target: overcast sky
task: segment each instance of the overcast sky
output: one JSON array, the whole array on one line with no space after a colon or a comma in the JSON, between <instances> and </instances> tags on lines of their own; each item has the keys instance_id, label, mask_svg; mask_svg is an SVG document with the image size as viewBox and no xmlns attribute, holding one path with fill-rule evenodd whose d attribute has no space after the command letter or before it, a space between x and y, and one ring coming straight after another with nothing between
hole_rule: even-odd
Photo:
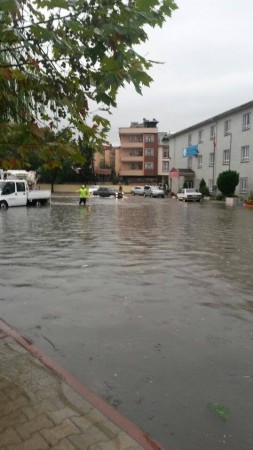
<instances>
[{"instance_id":1,"label":"overcast sky","mask_svg":"<svg viewBox=\"0 0 253 450\"><path fill-rule=\"evenodd\" d=\"M150 59L164 62L163 65L155 65L149 73L154 80L150 88L144 88L142 96L138 95L132 87L128 85L120 90L117 101L117 106L110 117L111 123L111 130L107 138L112 145L120 145L118 133L119 127L128 127L132 121L141 122L143 118L152 119L157 118L159 131L175 132L237 106L247 102L253 100L252 86L253 82L253 27L252 23L253 13L253 0L175 0L179 8L172 15L163 28L149 31L149 41L140 48L140 53Z\"/></svg>"}]
</instances>

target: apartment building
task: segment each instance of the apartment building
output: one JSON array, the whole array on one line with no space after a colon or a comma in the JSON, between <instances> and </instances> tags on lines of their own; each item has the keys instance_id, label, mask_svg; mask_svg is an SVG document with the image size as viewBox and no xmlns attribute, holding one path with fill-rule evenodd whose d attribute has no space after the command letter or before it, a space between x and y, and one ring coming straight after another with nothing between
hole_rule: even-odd
<instances>
[{"instance_id":1,"label":"apartment building","mask_svg":"<svg viewBox=\"0 0 253 450\"><path fill-rule=\"evenodd\" d=\"M168 178L170 167L170 159L171 161L170 152L170 134L166 132L158 132L158 181L162 183L164 186L164 184L168 184Z\"/></svg>"},{"instance_id":2,"label":"apartment building","mask_svg":"<svg viewBox=\"0 0 253 450\"><path fill-rule=\"evenodd\" d=\"M115 169L116 164L117 154L120 150L120 147L117 147L110 145L107 146L103 145L100 151L95 153L94 156L94 162L93 160L94 168L94 173L97 177L98 180L106 181L110 181L111 173L112 169Z\"/></svg>"},{"instance_id":3,"label":"apartment building","mask_svg":"<svg viewBox=\"0 0 253 450\"><path fill-rule=\"evenodd\" d=\"M228 170L236 170L239 174L240 180L236 190L236 194L245 198L253 189L253 126L252 122L253 100L247 103L222 113L175 133L170 134L170 157L169 186L171 190L176 193L183 186L184 182L190 187L198 187L201 180L203 177L208 187L211 192L216 193L217 189L216 183L218 175L222 172Z\"/></svg>"},{"instance_id":4,"label":"apartment building","mask_svg":"<svg viewBox=\"0 0 253 450\"><path fill-rule=\"evenodd\" d=\"M119 134L121 146L120 152L118 156L116 167L116 171L124 181L139 183L157 182L158 170L158 130L157 126L158 122L156 119L148 120L144 118L142 123L132 122L129 127L119 128Z\"/></svg>"}]
</instances>

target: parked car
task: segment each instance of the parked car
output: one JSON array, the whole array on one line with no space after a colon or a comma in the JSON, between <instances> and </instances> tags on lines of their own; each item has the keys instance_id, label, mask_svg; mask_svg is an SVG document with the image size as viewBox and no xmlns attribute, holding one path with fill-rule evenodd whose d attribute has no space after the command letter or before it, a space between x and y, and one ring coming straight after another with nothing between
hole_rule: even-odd
<instances>
[{"instance_id":1,"label":"parked car","mask_svg":"<svg viewBox=\"0 0 253 450\"><path fill-rule=\"evenodd\" d=\"M177 199L180 201L195 201L200 202L203 196L202 195L197 189L191 188L184 188L181 192L177 194Z\"/></svg>"},{"instance_id":2,"label":"parked car","mask_svg":"<svg viewBox=\"0 0 253 450\"><path fill-rule=\"evenodd\" d=\"M165 197L165 193L163 189L157 186L144 186L144 196L147 197L145 196L155 197L159 197L163 198Z\"/></svg>"},{"instance_id":3,"label":"parked car","mask_svg":"<svg viewBox=\"0 0 253 450\"><path fill-rule=\"evenodd\" d=\"M134 195L144 195L144 188L141 186L137 186L131 189L131 193Z\"/></svg>"},{"instance_id":4,"label":"parked car","mask_svg":"<svg viewBox=\"0 0 253 450\"><path fill-rule=\"evenodd\" d=\"M123 192L112 188L104 187L100 187L98 190L94 191L93 195L97 195L101 197L107 197L114 196L118 198L122 198L123 196Z\"/></svg>"},{"instance_id":5,"label":"parked car","mask_svg":"<svg viewBox=\"0 0 253 450\"><path fill-rule=\"evenodd\" d=\"M95 186L90 186L88 190L90 191L88 192L92 195L96 195L94 193L101 187L97 185L93 185Z\"/></svg>"}]
</instances>

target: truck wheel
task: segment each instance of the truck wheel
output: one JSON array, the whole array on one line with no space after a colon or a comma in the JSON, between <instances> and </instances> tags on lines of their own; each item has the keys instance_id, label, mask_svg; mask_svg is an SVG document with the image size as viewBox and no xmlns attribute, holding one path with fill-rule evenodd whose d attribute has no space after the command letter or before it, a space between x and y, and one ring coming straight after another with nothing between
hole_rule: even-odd
<instances>
[{"instance_id":1,"label":"truck wheel","mask_svg":"<svg viewBox=\"0 0 253 450\"><path fill-rule=\"evenodd\" d=\"M3 201L1 202L0 203L0 209L4 209L4 210L8 209L8 206L7 202Z\"/></svg>"},{"instance_id":2,"label":"truck wheel","mask_svg":"<svg viewBox=\"0 0 253 450\"><path fill-rule=\"evenodd\" d=\"M38 208L42 206L41 201L37 200L39 201L36 201L35 206Z\"/></svg>"}]
</instances>

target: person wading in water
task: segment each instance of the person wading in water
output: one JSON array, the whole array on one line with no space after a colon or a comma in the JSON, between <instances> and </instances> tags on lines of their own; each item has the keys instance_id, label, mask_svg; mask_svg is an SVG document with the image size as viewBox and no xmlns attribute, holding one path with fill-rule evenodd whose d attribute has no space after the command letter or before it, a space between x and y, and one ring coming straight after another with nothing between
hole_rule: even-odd
<instances>
[{"instance_id":1,"label":"person wading in water","mask_svg":"<svg viewBox=\"0 0 253 450\"><path fill-rule=\"evenodd\" d=\"M79 201L79 205L84 204L85 206L87 198L89 198L89 192L86 186L87 185L82 185L80 189L76 192L79 192L80 197Z\"/></svg>"}]
</instances>

